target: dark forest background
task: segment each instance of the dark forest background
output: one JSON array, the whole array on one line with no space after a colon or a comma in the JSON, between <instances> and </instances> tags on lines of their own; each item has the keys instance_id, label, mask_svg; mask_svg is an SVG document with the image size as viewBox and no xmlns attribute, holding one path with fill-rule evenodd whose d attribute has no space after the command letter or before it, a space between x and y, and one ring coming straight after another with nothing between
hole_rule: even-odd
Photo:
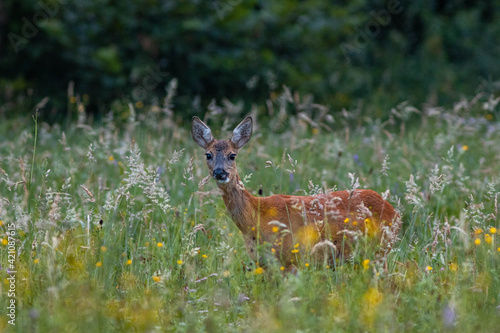
<instances>
[{"instance_id":1,"label":"dark forest background","mask_svg":"<svg viewBox=\"0 0 500 333\"><path fill-rule=\"evenodd\" d=\"M97 117L108 112L128 112L130 102L142 113L150 106L161 106L169 88L176 93L174 108L184 118L207 108L211 101L219 103L225 98L234 103L243 102L242 114L253 105L262 106L282 92L284 85L303 95L310 95L313 102L327 105L332 112L359 107L368 115L381 118L396 104L406 101L416 106L449 104L464 96L470 97L482 92L498 94L500 78L500 1L445 0L381 1L355 0L330 2L289 0L269 1L133 0L129 1L107 0L0 0L0 117L8 117L18 114L31 114L35 106L46 97L41 113L47 120L58 121L66 117L70 103L79 103Z\"/></svg>"}]
</instances>

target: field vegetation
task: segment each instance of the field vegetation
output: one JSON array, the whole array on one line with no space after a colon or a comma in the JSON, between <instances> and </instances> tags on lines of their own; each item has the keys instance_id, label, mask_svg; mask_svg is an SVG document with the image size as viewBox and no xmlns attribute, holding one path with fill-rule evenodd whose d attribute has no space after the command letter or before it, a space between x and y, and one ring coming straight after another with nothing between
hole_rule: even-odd
<instances>
[{"instance_id":1,"label":"field vegetation","mask_svg":"<svg viewBox=\"0 0 500 333\"><path fill-rule=\"evenodd\" d=\"M356 109L333 113L285 89L272 103L252 109L257 124L252 140L238 155L239 173L247 188L256 196L276 193L312 194L331 189L370 188L384 194L403 217L402 229L392 251L384 258L364 246L363 237L359 237L353 256L337 264L335 270L305 258L298 262L297 274L283 273L279 264L264 269L254 264L246 254L242 237L228 215L216 186L208 176L202 150L191 140L189 121L181 121L170 101L154 108L129 104L129 110L120 117L110 112L99 124L88 118L84 105L71 95L68 99L69 112L76 121L63 125L49 125L40 118L18 118L0 122L0 283L0 306L5 310L9 302L8 225L15 225L16 326L1 310L0 331L25 332L202 332L403 332L498 332L500 309L500 116L497 98L484 94L441 107L417 108L405 102L385 111L386 119L366 117ZM230 137L229 131L242 120L236 106L228 102L223 105L213 105L204 118L219 138Z\"/></svg>"}]
</instances>

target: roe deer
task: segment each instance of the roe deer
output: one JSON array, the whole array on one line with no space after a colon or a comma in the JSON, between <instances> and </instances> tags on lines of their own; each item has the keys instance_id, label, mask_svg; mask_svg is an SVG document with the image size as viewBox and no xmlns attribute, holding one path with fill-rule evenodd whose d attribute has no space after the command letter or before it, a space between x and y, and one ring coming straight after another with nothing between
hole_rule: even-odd
<instances>
[{"instance_id":1,"label":"roe deer","mask_svg":"<svg viewBox=\"0 0 500 333\"><path fill-rule=\"evenodd\" d=\"M216 181L229 214L244 237L248 253L252 259L262 265L267 258L272 256L257 254L257 245L265 243L272 247L266 254L274 253L278 260L288 269L298 262L300 254L315 253L330 263L341 255L346 256L351 252L352 235L358 232L372 236L381 241L386 230L392 232L392 237L385 236L386 246L394 239L400 225L400 217L391 204L373 190L345 190L310 196L273 195L268 197L254 197L244 187L238 175L235 161L238 151L250 140L252 133L252 117L246 117L234 130L230 140L215 140L209 127L197 117L192 118L192 136L195 142L204 149L210 174Z\"/></svg>"}]
</instances>

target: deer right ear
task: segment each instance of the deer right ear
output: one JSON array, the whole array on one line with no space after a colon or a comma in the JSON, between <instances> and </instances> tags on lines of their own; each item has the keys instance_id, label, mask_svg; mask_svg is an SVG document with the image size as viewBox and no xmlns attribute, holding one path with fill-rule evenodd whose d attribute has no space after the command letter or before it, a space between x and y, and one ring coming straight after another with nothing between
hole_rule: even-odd
<instances>
[{"instance_id":1,"label":"deer right ear","mask_svg":"<svg viewBox=\"0 0 500 333\"><path fill-rule=\"evenodd\" d=\"M253 125L252 118L248 116L233 130L233 135L231 139L232 142L236 145L237 149L239 149L247 143L250 139L252 135L252 131Z\"/></svg>"},{"instance_id":2,"label":"deer right ear","mask_svg":"<svg viewBox=\"0 0 500 333\"><path fill-rule=\"evenodd\" d=\"M192 136L195 142L201 147L205 149L214 139L211 131L209 127L204 123L198 117L194 116L192 120L192 128L191 130Z\"/></svg>"}]
</instances>

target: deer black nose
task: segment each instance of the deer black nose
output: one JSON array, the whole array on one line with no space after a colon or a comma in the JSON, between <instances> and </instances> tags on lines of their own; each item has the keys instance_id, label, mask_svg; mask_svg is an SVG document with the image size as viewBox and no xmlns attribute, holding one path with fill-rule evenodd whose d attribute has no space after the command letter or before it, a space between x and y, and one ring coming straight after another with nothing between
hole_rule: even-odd
<instances>
[{"instance_id":1,"label":"deer black nose","mask_svg":"<svg viewBox=\"0 0 500 333\"><path fill-rule=\"evenodd\" d=\"M228 174L225 170L221 168L218 168L213 171L213 175L214 179L220 180L224 180L227 179Z\"/></svg>"}]
</instances>

